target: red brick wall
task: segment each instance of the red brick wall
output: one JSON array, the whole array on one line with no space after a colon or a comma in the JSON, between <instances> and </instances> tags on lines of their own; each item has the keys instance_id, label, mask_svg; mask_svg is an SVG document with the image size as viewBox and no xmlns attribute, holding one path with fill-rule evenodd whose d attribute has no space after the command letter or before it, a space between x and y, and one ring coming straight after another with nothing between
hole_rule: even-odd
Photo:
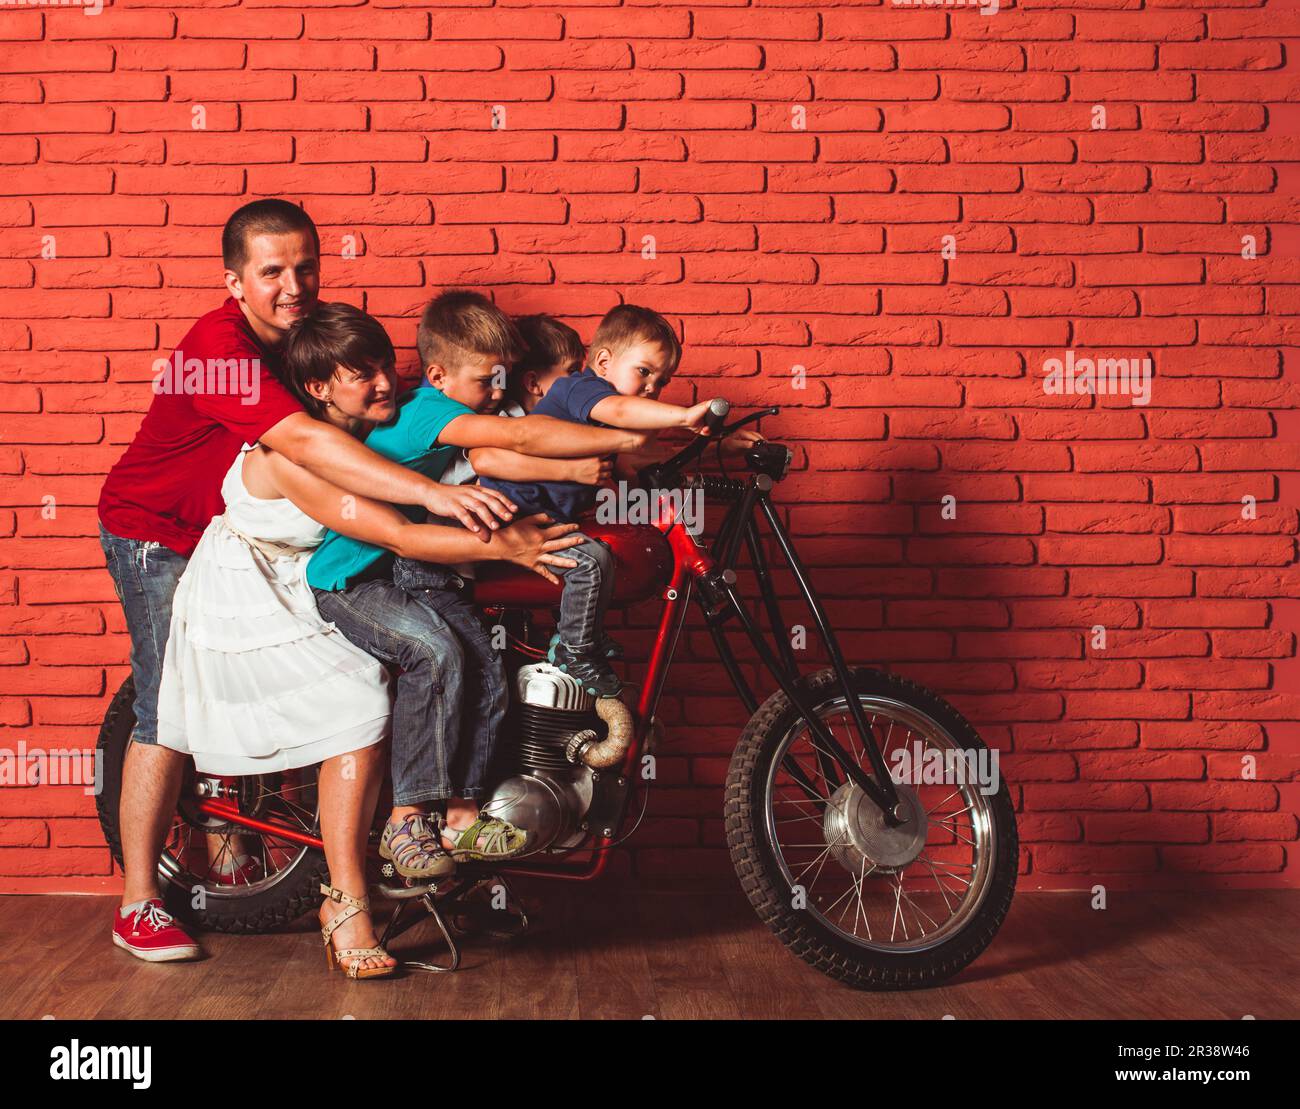
<instances>
[{"instance_id":1,"label":"red brick wall","mask_svg":"<svg viewBox=\"0 0 1300 1109\"><path fill-rule=\"evenodd\" d=\"M303 202L323 229L326 294L366 305L409 350L420 303L450 283L490 288L503 307L562 314L584 332L618 298L656 306L682 327L687 351L676 399L725 391L737 404L780 403L786 412L769 430L796 445L798 471L781 492L855 660L888 664L948 695L1001 751L1020 807L1026 885L1157 884L1295 885L1300 717L1295 550L1300 461L1296 414L1300 145L1296 5L1246 0L1030 0L987 17L970 10L851 3L464 5L187 1L119 4L94 17L78 9L0 7L0 348L0 696L0 745L91 746L107 697L127 672L122 619L94 537L97 488L147 405L151 361L219 300L218 227L243 199L280 194ZM719 786L742 716L696 629L667 694L660 783L635 854L643 875L725 873ZM75 788L0 788L0 890L100 889L114 884L89 799ZM1152 399L1044 394L1044 360L1072 351L1154 359ZM1242 780L1242 754L1257 758L1257 778ZM1088 642L1095 624L1108 629L1105 651ZM956 519L941 518L942 497L956 497Z\"/></svg>"}]
</instances>

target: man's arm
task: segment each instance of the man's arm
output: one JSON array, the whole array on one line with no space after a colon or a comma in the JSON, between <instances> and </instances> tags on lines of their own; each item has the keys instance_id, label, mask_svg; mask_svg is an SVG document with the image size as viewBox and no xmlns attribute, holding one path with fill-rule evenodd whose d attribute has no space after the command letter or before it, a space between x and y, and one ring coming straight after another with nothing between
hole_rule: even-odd
<instances>
[{"instance_id":1,"label":"man's arm","mask_svg":"<svg viewBox=\"0 0 1300 1109\"><path fill-rule=\"evenodd\" d=\"M590 411L590 418L617 427L648 431L676 428L695 427L702 423L712 401L705 401L688 408L646 398L619 395L606 397L595 404Z\"/></svg>"},{"instance_id":2,"label":"man's arm","mask_svg":"<svg viewBox=\"0 0 1300 1109\"><path fill-rule=\"evenodd\" d=\"M489 530L499 526L499 520L509 520L516 507L499 493L475 486L449 487L381 456L341 429L300 412L287 416L262 435L260 441L271 450L343 490L394 504L419 505L438 515L457 519L482 542L487 540Z\"/></svg>"},{"instance_id":3,"label":"man's arm","mask_svg":"<svg viewBox=\"0 0 1300 1109\"><path fill-rule=\"evenodd\" d=\"M646 437L633 431L614 428L598 428L541 415L504 419L497 416L467 414L456 417L447 423L438 436L439 442L465 448L496 447L520 453L549 458L569 459L617 453L624 450L639 449L646 441Z\"/></svg>"}]
</instances>

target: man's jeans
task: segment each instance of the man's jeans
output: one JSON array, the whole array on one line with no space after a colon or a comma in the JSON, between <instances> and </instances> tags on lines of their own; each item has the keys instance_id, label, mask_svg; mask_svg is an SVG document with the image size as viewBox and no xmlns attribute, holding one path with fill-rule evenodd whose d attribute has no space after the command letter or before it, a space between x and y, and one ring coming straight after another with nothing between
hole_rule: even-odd
<instances>
[{"instance_id":1,"label":"man's jeans","mask_svg":"<svg viewBox=\"0 0 1300 1109\"><path fill-rule=\"evenodd\" d=\"M614 557L609 548L600 541L584 537L584 542L577 546L557 552L560 556L574 559L578 564L571 568L553 566L549 568L564 582L556 630L562 643L576 654L591 656L604 629L604 619L613 593L614 581Z\"/></svg>"},{"instance_id":2,"label":"man's jeans","mask_svg":"<svg viewBox=\"0 0 1300 1109\"><path fill-rule=\"evenodd\" d=\"M393 575L413 586L409 590L389 579L362 581L342 591L314 590L320 615L336 625L350 641L379 660L402 669L397 680L392 729L392 769L394 805L412 805L454 797L479 798L486 792L487 776L508 703L503 665L473 607L449 583L461 580L443 568L417 564L424 571L440 570L446 576L445 587L436 587L433 576L408 581L397 564Z\"/></svg>"},{"instance_id":3,"label":"man's jeans","mask_svg":"<svg viewBox=\"0 0 1300 1109\"><path fill-rule=\"evenodd\" d=\"M157 711L158 691L170 626L174 591L189 560L159 543L118 537L101 526L99 532L107 566L123 609L131 644L130 658L135 686L134 710L136 719L133 741L144 744L157 744Z\"/></svg>"}]
</instances>

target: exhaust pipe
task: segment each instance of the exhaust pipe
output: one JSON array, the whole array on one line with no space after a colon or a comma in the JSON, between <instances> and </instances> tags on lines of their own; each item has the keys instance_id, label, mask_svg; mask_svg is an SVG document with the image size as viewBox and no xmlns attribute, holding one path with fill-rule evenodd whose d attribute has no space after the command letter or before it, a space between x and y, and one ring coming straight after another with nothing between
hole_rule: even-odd
<instances>
[{"instance_id":1,"label":"exhaust pipe","mask_svg":"<svg viewBox=\"0 0 1300 1109\"><path fill-rule=\"evenodd\" d=\"M566 745L566 756L571 763L580 762L593 769L603 769L619 764L632 744L634 730L631 713L627 706L617 697L601 697L595 701L595 710L600 719L606 723L608 731L606 739L597 742L596 732L591 729L585 729L574 734Z\"/></svg>"}]
</instances>

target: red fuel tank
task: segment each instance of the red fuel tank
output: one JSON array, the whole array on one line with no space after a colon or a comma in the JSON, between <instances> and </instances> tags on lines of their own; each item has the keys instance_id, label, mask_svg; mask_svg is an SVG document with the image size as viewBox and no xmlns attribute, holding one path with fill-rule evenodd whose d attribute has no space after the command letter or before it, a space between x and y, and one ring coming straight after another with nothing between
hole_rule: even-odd
<instances>
[{"instance_id":1,"label":"red fuel tank","mask_svg":"<svg viewBox=\"0 0 1300 1109\"><path fill-rule=\"evenodd\" d=\"M661 593L670 581L673 561L671 549L663 534L653 527L612 524L604 525L583 521L582 533L607 544L615 556L615 588L612 604L619 607L629 606ZM532 571L510 563L491 562L479 564L474 585L474 601L480 605L537 607L559 604L561 590Z\"/></svg>"}]
</instances>

